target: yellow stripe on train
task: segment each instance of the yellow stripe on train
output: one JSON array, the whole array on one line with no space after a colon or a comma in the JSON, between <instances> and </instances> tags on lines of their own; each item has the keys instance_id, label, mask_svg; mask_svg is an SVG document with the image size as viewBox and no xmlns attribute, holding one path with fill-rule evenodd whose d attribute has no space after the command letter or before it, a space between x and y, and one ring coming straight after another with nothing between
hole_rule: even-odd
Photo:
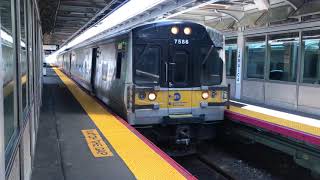
<instances>
[{"instance_id":1,"label":"yellow stripe on train","mask_svg":"<svg viewBox=\"0 0 320 180\"><path fill-rule=\"evenodd\" d=\"M199 107L201 102L214 103L220 103L224 102L223 97L223 91L215 91L215 96L212 96L212 91L208 91L209 95L209 99L203 99L201 94L205 91L199 90L171 90L169 91L156 91L157 98L153 101L149 100L148 97L148 93L150 92L137 92L135 95L135 105L148 105L155 104L155 103L159 104L160 108L185 108L190 107L194 108ZM144 98L140 98L140 93L144 93Z\"/></svg>"}]
</instances>

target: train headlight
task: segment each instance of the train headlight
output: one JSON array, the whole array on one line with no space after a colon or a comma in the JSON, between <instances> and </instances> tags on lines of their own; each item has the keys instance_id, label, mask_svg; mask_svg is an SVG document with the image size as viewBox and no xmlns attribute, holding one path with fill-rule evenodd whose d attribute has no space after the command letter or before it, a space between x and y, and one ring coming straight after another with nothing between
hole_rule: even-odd
<instances>
[{"instance_id":1,"label":"train headlight","mask_svg":"<svg viewBox=\"0 0 320 180\"><path fill-rule=\"evenodd\" d=\"M171 33L176 35L177 33L178 35L179 29L179 28L175 26L171 28Z\"/></svg>"},{"instance_id":2,"label":"train headlight","mask_svg":"<svg viewBox=\"0 0 320 180\"><path fill-rule=\"evenodd\" d=\"M193 32L192 31L190 27L186 27L185 29L184 27L184 33L185 35L189 35Z\"/></svg>"},{"instance_id":3,"label":"train headlight","mask_svg":"<svg viewBox=\"0 0 320 180\"><path fill-rule=\"evenodd\" d=\"M202 98L204 99L208 99L209 97L209 93L207 92L202 92Z\"/></svg>"},{"instance_id":4,"label":"train headlight","mask_svg":"<svg viewBox=\"0 0 320 180\"><path fill-rule=\"evenodd\" d=\"M150 94L149 92L148 98L150 101L154 101L156 98L156 94L152 92Z\"/></svg>"}]
</instances>

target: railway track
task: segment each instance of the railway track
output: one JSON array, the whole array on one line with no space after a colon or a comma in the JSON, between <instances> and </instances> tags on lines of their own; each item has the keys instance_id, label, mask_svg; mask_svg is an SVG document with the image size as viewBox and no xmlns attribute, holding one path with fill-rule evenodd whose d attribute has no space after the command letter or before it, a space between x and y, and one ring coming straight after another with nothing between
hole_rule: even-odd
<instances>
[{"instance_id":1,"label":"railway track","mask_svg":"<svg viewBox=\"0 0 320 180\"><path fill-rule=\"evenodd\" d=\"M181 164L191 173L196 177L201 180L228 180L233 180L235 179L231 176L220 167L219 166L219 165L214 163L199 155L191 155L193 156L182 157L178 157L174 159L177 161Z\"/></svg>"},{"instance_id":2,"label":"railway track","mask_svg":"<svg viewBox=\"0 0 320 180\"><path fill-rule=\"evenodd\" d=\"M207 166L210 167L210 168L218 173L226 179L229 180L235 180L235 178L222 168L220 165L213 162L200 155L197 155L197 159Z\"/></svg>"}]
</instances>

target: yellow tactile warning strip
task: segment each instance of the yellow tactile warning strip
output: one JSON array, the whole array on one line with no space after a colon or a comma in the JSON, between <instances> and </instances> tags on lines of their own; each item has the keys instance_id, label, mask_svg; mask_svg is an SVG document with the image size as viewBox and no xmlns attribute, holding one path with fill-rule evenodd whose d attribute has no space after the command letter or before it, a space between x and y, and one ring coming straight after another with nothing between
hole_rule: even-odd
<instances>
[{"instance_id":1,"label":"yellow tactile warning strip","mask_svg":"<svg viewBox=\"0 0 320 180\"><path fill-rule=\"evenodd\" d=\"M98 158L103 157L113 156L113 154L108 147L96 129L90 129L88 130L82 130L82 132L87 142L88 146L92 153L94 157Z\"/></svg>"},{"instance_id":2,"label":"yellow tactile warning strip","mask_svg":"<svg viewBox=\"0 0 320 180\"><path fill-rule=\"evenodd\" d=\"M261 120L271 123L275 124L289 128L304 132L310 134L318 136L320 136L320 128L318 127L313 126L285 119L277 117L264 114L249 110L234 106L231 105L229 111L237 113L251 117Z\"/></svg>"},{"instance_id":3,"label":"yellow tactile warning strip","mask_svg":"<svg viewBox=\"0 0 320 180\"><path fill-rule=\"evenodd\" d=\"M95 100L82 90L70 79L57 68L53 68L60 78L68 88L87 113L91 119L106 138L134 175L138 179L186 179L186 177L164 159L133 133L123 124L105 109Z\"/></svg>"}]
</instances>

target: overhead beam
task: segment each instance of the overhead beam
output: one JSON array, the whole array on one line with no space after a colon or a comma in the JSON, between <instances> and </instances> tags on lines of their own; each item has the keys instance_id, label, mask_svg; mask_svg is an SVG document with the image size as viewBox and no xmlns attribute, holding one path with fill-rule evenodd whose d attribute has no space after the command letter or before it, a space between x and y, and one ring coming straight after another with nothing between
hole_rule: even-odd
<instances>
[{"instance_id":1,"label":"overhead beam","mask_svg":"<svg viewBox=\"0 0 320 180\"><path fill-rule=\"evenodd\" d=\"M58 11L60 7L61 1L62 0L59 0L58 3L56 11L55 10L54 20L52 32L54 32L54 29L56 24Z\"/></svg>"},{"instance_id":2,"label":"overhead beam","mask_svg":"<svg viewBox=\"0 0 320 180\"><path fill-rule=\"evenodd\" d=\"M290 17L298 18L304 16L319 14L320 14L320 1L312 1L305 3L297 9L296 10Z\"/></svg>"},{"instance_id":3,"label":"overhead beam","mask_svg":"<svg viewBox=\"0 0 320 180\"><path fill-rule=\"evenodd\" d=\"M91 18L96 14L92 13L88 13L76 12L64 12L66 13L62 13L58 14L58 17L65 17L80 18Z\"/></svg>"},{"instance_id":4,"label":"overhead beam","mask_svg":"<svg viewBox=\"0 0 320 180\"><path fill-rule=\"evenodd\" d=\"M61 4L64 6L68 6L73 7L71 6L80 7L95 7L101 9L107 4L103 3L95 3L91 2L75 1L63 1Z\"/></svg>"},{"instance_id":5,"label":"overhead beam","mask_svg":"<svg viewBox=\"0 0 320 180\"><path fill-rule=\"evenodd\" d=\"M81 28L77 31L70 37L64 42L68 42L75 37L96 23L101 19L104 17L114 9L120 5L121 4L125 2L125 0L110 0L106 6L100 11L88 22ZM63 43L62 46L64 45Z\"/></svg>"},{"instance_id":6,"label":"overhead beam","mask_svg":"<svg viewBox=\"0 0 320 180\"><path fill-rule=\"evenodd\" d=\"M74 18L76 17L71 17L63 16L59 15L58 17L57 15L57 20L63 20L64 21L65 20L70 21L74 21L76 19L80 21L86 21L86 22L90 20L92 18L88 17L78 17Z\"/></svg>"},{"instance_id":7,"label":"overhead beam","mask_svg":"<svg viewBox=\"0 0 320 180\"><path fill-rule=\"evenodd\" d=\"M85 21L80 20L72 19L74 20L69 19L71 20L67 20L57 19L57 24L58 22L63 23L73 23L74 22L78 24L79 23L85 23L88 21L83 20Z\"/></svg>"},{"instance_id":8,"label":"overhead beam","mask_svg":"<svg viewBox=\"0 0 320 180\"><path fill-rule=\"evenodd\" d=\"M89 12L97 12L101 9L100 8L94 7L88 7L74 6L62 5L64 6L60 6L59 11L68 11L81 12L85 13L87 12L91 13Z\"/></svg>"},{"instance_id":9,"label":"overhead beam","mask_svg":"<svg viewBox=\"0 0 320 180\"><path fill-rule=\"evenodd\" d=\"M230 16L231 17L238 22L240 22L240 20L244 17L245 13L246 12L241 11L237 11L225 10L217 10L218 12L223 13Z\"/></svg>"},{"instance_id":10,"label":"overhead beam","mask_svg":"<svg viewBox=\"0 0 320 180\"><path fill-rule=\"evenodd\" d=\"M296 8L296 10L304 4L304 1L300 0L286 0L290 5L294 7L295 10Z\"/></svg>"},{"instance_id":11,"label":"overhead beam","mask_svg":"<svg viewBox=\"0 0 320 180\"><path fill-rule=\"evenodd\" d=\"M55 31L56 32L73 32L79 28L60 28Z\"/></svg>"}]
</instances>

